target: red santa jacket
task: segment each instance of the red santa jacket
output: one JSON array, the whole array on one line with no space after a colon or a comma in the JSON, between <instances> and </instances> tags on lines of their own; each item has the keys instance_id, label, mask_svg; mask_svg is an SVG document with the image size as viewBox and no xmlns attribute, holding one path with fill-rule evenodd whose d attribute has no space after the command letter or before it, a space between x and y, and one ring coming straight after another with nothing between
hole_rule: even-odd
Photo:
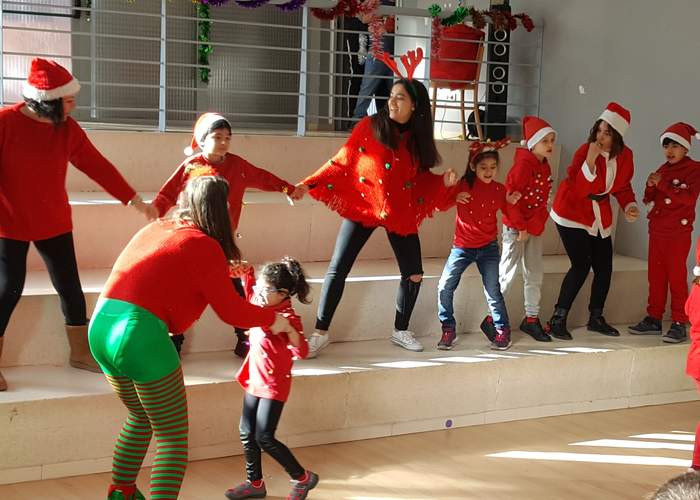
<instances>
[{"instance_id":1,"label":"red santa jacket","mask_svg":"<svg viewBox=\"0 0 700 500\"><path fill-rule=\"evenodd\" d=\"M244 159L231 153L227 153L223 162L219 163L210 163L202 152L184 160L167 182L163 185L153 201L153 205L157 208L161 217L165 215L170 208L177 204L179 194L183 190L188 179L188 172L194 168L209 167L215 171L229 182L229 193L228 198L231 223L234 231L238 226L243 204L243 196L246 189L251 188L259 189L263 191L293 193L294 186L265 170L252 165Z\"/></svg>"},{"instance_id":2,"label":"red santa jacket","mask_svg":"<svg viewBox=\"0 0 700 500\"><path fill-rule=\"evenodd\" d=\"M592 175L586 161L589 144L585 143L578 148L567 171L567 175L558 188L550 215L555 222L566 227L585 229L590 235L595 236L600 232L601 237L608 237L611 233L613 219L610 195L614 196L624 211L635 202L635 196L631 186L631 180L634 172L633 153L627 146L615 159L609 159L607 154L599 155L596 159L596 174ZM600 196L598 200L590 198Z\"/></svg>"},{"instance_id":3,"label":"red santa jacket","mask_svg":"<svg viewBox=\"0 0 700 500\"><path fill-rule=\"evenodd\" d=\"M687 157L675 164L664 163L656 172L661 174L661 179L657 186L646 187L643 201L648 207L649 233L662 236L671 236L678 233L691 233L696 212L695 208L700 190L700 163Z\"/></svg>"},{"instance_id":4,"label":"red santa jacket","mask_svg":"<svg viewBox=\"0 0 700 500\"><path fill-rule=\"evenodd\" d=\"M503 225L519 230L524 230L537 237L543 233L545 224L548 217L547 203L552 184L551 169L546 159L541 163L530 150L524 148L516 148L514 164L509 171L506 179L505 186L507 192L518 192L522 194L522 198L503 216Z\"/></svg>"},{"instance_id":5,"label":"red santa jacket","mask_svg":"<svg viewBox=\"0 0 700 500\"><path fill-rule=\"evenodd\" d=\"M686 368L686 373L695 379L700 379L700 286L693 284L691 287L690 293L685 306L685 310L690 322L690 332L691 344L688 350Z\"/></svg>"},{"instance_id":6,"label":"red santa jacket","mask_svg":"<svg viewBox=\"0 0 700 500\"><path fill-rule=\"evenodd\" d=\"M292 346L286 333L275 335L266 328L254 328L249 331L250 350L235 378L246 392L257 397L282 401L287 400L291 387L291 372L294 359L304 359L308 354L308 343L303 334L303 326L301 320L292 307L291 300L287 299L276 306L264 308L281 314L287 318L292 326L299 332L301 341L299 347Z\"/></svg>"},{"instance_id":7,"label":"red santa jacket","mask_svg":"<svg viewBox=\"0 0 700 500\"><path fill-rule=\"evenodd\" d=\"M65 186L68 162L86 174L122 203L127 204L136 194L114 166L96 149L78 123L70 116L59 126L35 120L23 114L20 109L26 104L21 103L0 110L0 238L30 241L47 239L72 231L71 210Z\"/></svg>"},{"instance_id":8,"label":"red santa jacket","mask_svg":"<svg viewBox=\"0 0 700 500\"><path fill-rule=\"evenodd\" d=\"M466 180L462 180L455 186L446 191L446 195L438 205L439 210L446 210L456 204L457 208L453 246L461 248L481 248L497 239L497 210L504 211L510 210L511 205L506 202L506 189L504 185L495 181L486 184L478 178L474 180L474 185L470 188ZM467 191L471 196L468 203L456 203L456 194ZM517 217L517 214L512 214L511 217Z\"/></svg>"},{"instance_id":9,"label":"red santa jacket","mask_svg":"<svg viewBox=\"0 0 700 500\"><path fill-rule=\"evenodd\" d=\"M443 191L442 176L426 171L419 172L417 161L413 157L408 147L410 132L401 134L397 151L383 145L375 138L371 123L371 117L366 117L355 126L348 140L338 153L323 166L302 182L310 187L311 196L324 203L343 217L370 227L384 226L387 230L401 235L416 234L421 221L433 212L437 195Z\"/></svg>"}]
</instances>

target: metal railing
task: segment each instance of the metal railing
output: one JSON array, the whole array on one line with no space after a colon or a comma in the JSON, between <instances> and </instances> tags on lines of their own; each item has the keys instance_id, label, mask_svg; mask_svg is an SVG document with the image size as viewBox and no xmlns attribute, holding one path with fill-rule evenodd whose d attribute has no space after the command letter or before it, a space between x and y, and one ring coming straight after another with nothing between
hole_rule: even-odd
<instances>
[{"instance_id":1,"label":"metal railing","mask_svg":"<svg viewBox=\"0 0 700 500\"><path fill-rule=\"evenodd\" d=\"M0 0L1 104L7 104L21 99L20 90L33 57L53 58L70 68L83 87L74 116L86 126L128 127L163 131L189 129L197 114L214 109L228 116L236 128L295 132L301 136L313 131L346 130L355 119L352 115L362 79L357 38L366 33L350 20L320 21L311 15L309 4L296 12L286 13L268 6L257 9L240 9L233 3L211 9L211 38L207 43L214 49L208 64L200 64L198 51L204 43L197 38L198 23L202 22L190 0L166 0L128 3L123 0ZM485 129L505 128L510 135L519 135L519 119L525 114L538 114L543 27L538 23L531 34L520 28L510 33L510 41L485 40L476 98ZM431 25L428 11L382 6L382 12L396 15L396 32L385 37L393 39L396 54L421 46L427 56L415 75L430 88ZM438 107L436 114L436 134L447 138L458 135L461 124L458 110ZM439 89L437 105L456 106L457 91ZM507 62L490 59L488 47L497 45L510 53ZM503 67L508 78L495 82L489 69ZM507 100L497 99L494 84L507 91ZM201 69L210 69L209 82L201 82ZM498 120L491 119L490 109L502 109ZM445 58L441 61L472 62L476 60ZM392 76L374 76L378 80L391 81ZM375 101L381 106L381 95Z\"/></svg>"}]
</instances>

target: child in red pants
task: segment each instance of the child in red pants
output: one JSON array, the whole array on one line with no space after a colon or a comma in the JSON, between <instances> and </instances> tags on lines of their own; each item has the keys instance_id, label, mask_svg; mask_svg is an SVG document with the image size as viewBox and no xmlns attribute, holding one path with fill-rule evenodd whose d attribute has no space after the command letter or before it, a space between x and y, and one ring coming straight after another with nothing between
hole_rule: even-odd
<instances>
[{"instance_id":1,"label":"child in red pants","mask_svg":"<svg viewBox=\"0 0 700 500\"><path fill-rule=\"evenodd\" d=\"M666 343L678 343L687 340L686 325L688 319L684 307L688 295L686 261L690 248L696 202L700 191L700 163L687 156L692 136L700 137L693 126L683 123L677 123L668 127L660 138L667 162L649 176L646 186L644 201L648 208L649 230L648 271L649 289L647 315L642 321L628 329L630 334L645 335L658 335L662 334L661 321L665 310L667 294L670 287L672 325L662 339Z\"/></svg>"}]
</instances>

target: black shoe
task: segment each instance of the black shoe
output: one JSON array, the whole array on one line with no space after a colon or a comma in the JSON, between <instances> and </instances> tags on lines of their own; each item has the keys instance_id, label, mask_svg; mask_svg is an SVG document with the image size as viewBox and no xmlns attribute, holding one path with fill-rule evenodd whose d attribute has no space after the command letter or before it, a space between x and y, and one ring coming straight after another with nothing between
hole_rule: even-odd
<instances>
[{"instance_id":1,"label":"black shoe","mask_svg":"<svg viewBox=\"0 0 700 500\"><path fill-rule=\"evenodd\" d=\"M572 334L568 331L566 321L567 323L568 310L561 308L555 308L554 314L546 325L545 330L551 336L560 340L573 340Z\"/></svg>"},{"instance_id":2,"label":"black shoe","mask_svg":"<svg viewBox=\"0 0 700 500\"><path fill-rule=\"evenodd\" d=\"M538 317L533 318L526 317L522 321L519 327L521 331L531 336L535 340L541 342L551 342L552 340L550 336L545 332Z\"/></svg>"},{"instance_id":3,"label":"black shoe","mask_svg":"<svg viewBox=\"0 0 700 500\"><path fill-rule=\"evenodd\" d=\"M600 333L607 336L616 337L620 336L620 332L616 329L607 323L605 319L602 315L598 314L592 313L589 319L587 326L588 331Z\"/></svg>"},{"instance_id":4,"label":"black shoe","mask_svg":"<svg viewBox=\"0 0 700 500\"><path fill-rule=\"evenodd\" d=\"M485 334L489 341L489 342L493 343L495 341L497 333L496 329L494 325L492 316L488 315L484 319L481 323L480 326L481 331Z\"/></svg>"},{"instance_id":5,"label":"black shoe","mask_svg":"<svg viewBox=\"0 0 700 500\"><path fill-rule=\"evenodd\" d=\"M181 353L182 345L184 342L185 338L184 334L172 334L170 337L172 342L174 345L178 355L178 357L181 357Z\"/></svg>"},{"instance_id":6,"label":"black shoe","mask_svg":"<svg viewBox=\"0 0 700 500\"><path fill-rule=\"evenodd\" d=\"M679 343L683 342L687 340L687 336L686 327L684 323L673 322L669 330L662 338L663 342L670 343Z\"/></svg>"},{"instance_id":7,"label":"black shoe","mask_svg":"<svg viewBox=\"0 0 700 500\"><path fill-rule=\"evenodd\" d=\"M237 329L236 334L237 338L237 342L234 351L235 355L241 358L245 358L249 351L249 344L248 337L243 330L238 331Z\"/></svg>"},{"instance_id":8,"label":"black shoe","mask_svg":"<svg viewBox=\"0 0 700 500\"><path fill-rule=\"evenodd\" d=\"M633 326L628 327L628 333L635 335L662 335L662 326L661 321L654 318L650 316L646 316L642 321Z\"/></svg>"}]
</instances>

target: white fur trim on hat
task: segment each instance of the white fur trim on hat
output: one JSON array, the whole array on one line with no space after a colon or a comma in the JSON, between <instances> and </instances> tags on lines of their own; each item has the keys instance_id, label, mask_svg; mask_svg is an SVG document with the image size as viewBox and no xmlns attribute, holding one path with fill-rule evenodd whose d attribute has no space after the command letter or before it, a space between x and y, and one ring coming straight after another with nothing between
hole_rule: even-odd
<instances>
[{"instance_id":1,"label":"white fur trim on hat","mask_svg":"<svg viewBox=\"0 0 700 500\"><path fill-rule=\"evenodd\" d=\"M544 137L550 133L554 133L556 138L556 131L551 127L543 127L536 132L527 142L527 149L532 150L538 142L545 138Z\"/></svg>"},{"instance_id":2,"label":"white fur trim on hat","mask_svg":"<svg viewBox=\"0 0 700 500\"><path fill-rule=\"evenodd\" d=\"M700 277L700 266L695 266L693 269L693 275L696 276Z\"/></svg>"},{"instance_id":3,"label":"white fur trim on hat","mask_svg":"<svg viewBox=\"0 0 700 500\"><path fill-rule=\"evenodd\" d=\"M27 82L24 82L23 86L22 95L27 98L37 101L49 101L77 94L81 87L77 80L74 78L62 86L47 90L41 90L31 85Z\"/></svg>"},{"instance_id":4,"label":"white fur trim on hat","mask_svg":"<svg viewBox=\"0 0 700 500\"><path fill-rule=\"evenodd\" d=\"M619 114L606 109L602 113L599 118L605 121L616 130L619 132L621 136L624 136L626 132L629 127L629 123Z\"/></svg>"},{"instance_id":5,"label":"white fur trim on hat","mask_svg":"<svg viewBox=\"0 0 700 500\"><path fill-rule=\"evenodd\" d=\"M672 140L676 142L684 147L689 150L691 146L687 139L675 133L671 132L665 132L660 136L660 141L663 146L663 141L667 138Z\"/></svg>"}]
</instances>

